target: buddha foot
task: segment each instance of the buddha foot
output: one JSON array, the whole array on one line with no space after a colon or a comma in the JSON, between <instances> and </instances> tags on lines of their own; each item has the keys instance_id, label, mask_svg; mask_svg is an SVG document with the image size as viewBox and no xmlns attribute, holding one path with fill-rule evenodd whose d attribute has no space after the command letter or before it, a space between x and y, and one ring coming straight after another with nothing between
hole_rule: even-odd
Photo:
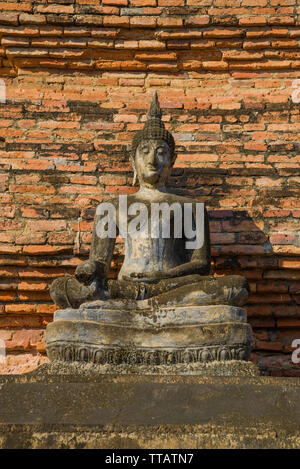
<instances>
[{"instance_id":1,"label":"buddha foot","mask_svg":"<svg viewBox=\"0 0 300 469\"><path fill-rule=\"evenodd\" d=\"M85 285L79 282L77 279L70 276L66 276L64 277L59 277L53 281L50 287L50 295L54 302L56 304L64 308L72 307L77 308L83 303L87 301L91 301L96 299L100 297L98 285L96 281L94 281L89 285Z\"/></svg>"},{"instance_id":2,"label":"buddha foot","mask_svg":"<svg viewBox=\"0 0 300 469\"><path fill-rule=\"evenodd\" d=\"M78 310L72 309L58 310L55 314L54 321L47 326L46 339L47 353L50 360L71 361L82 361L100 364L138 366L203 363L214 361L243 360L247 361L250 355L252 336L251 326L246 322L246 312L243 308L226 305L204 306L181 306L163 307L154 310L144 311L137 308L133 310L131 305L120 302L95 301L83 304Z\"/></svg>"}]
</instances>

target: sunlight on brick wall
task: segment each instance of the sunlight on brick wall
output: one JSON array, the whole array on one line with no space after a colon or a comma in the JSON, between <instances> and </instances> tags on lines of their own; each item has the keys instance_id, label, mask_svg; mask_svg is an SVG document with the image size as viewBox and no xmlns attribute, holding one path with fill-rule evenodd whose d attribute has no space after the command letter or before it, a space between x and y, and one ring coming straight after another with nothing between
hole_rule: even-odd
<instances>
[{"instance_id":1,"label":"sunlight on brick wall","mask_svg":"<svg viewBox=\"0 0 300 469\"><path fill-rule=\"evenodd\" d=\"M0 103L0 190L0 339L5 340L7 349L7 364L0 366L2 372L27 372L45 361L44 331L56 308L51 302L47 288L54 278L72 272L88 254L95 209L98 203L111 197L136 191L131 185L133 176L129 160L130 142L135 131L142 128L147 107L154 90L158 92L166 126L175 136L178 156L171 183L173 188L207 204L210 214L213 262L211 272L220 275L231 273L241 274L248 278L252 293L247 306L249 320L256 334L252 360L261 364L269 375L299 375L299 366L291 363L291 342L300 336L300 204L299 200L300 120L298 89L300 94L300 56L299 7L296 0L66 0L0 2L1 75L7 96ZM123 244L118 240L110 276L116 276L122 262Z\"/></svg>"}]
</instances>

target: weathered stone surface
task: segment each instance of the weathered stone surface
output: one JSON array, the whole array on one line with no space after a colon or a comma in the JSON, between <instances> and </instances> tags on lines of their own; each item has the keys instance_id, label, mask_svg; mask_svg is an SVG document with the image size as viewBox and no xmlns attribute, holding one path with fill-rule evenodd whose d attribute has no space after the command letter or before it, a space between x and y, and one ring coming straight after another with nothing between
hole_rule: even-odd
<instances>
[{"instance_id":1,"label":"weathered stone surface","mask_svg":"<svg viewBox=\"0 0 300 469\"><path fill-rule=\"evenodd\" d=\"M238 322L229 322L205 324L181 325L171 324L164 326L155 326L143 328L124 323L112 323L78 320L56 320L47 327L47 352L50 359L57 359L69 361L84 361L103 364L108 363L117 364L121 363L151 365L155 364L166 365L175 363L187 363L211 361L215 360L248 359L250 354L252 334L250 324Z\"/></svg>"},{"instance_id":2,"label":"weathered stone surface","mask_svg":"<svg viewBox=\"0 0 300 469\"><path fill-rule=\"evenodd\" d=\"M258 377L136 376L104 376L91 371L92 365L88 365L89 372L83 371L84 365L69 367L65 365L55 375L54 368L62 365L53 363L52 375L44 371L42 366L38 372L22 376L1 377L0 412L0 448L149 448L153 449L174 448L300 448L300 380L296 378L291 379Z\"/></svg>"},{"instance_id":3,"label":"weathered stone surface","mask_svg":"<svg viewBox=\"0 0 300 469\"><path fill-rule=\"evenodd\" d=\"M235 360L203 362L188 363L180 364L181 363L167 365L147 364L146 365L140 364L103 364L105 365L77 361L71 362L63 362L58 360L54 360L40 367L35 371L35 375L48 375L59 374L89 375L94 373L102 375L108 374L125 375L123 374L136 375L178 375L183 376L187 375L192 376L259 376L260 372L259 368L251 362L247 361Z\"/></svg>"},{"instance_id":4,"label":"weathered stone surface","mask_svg":"<svg viewBox=\"0 0 300 469\"><path fill-rule=\"evenodd\" d=\"M182 369L183 364L230 360L247 360L250 354L252 337L251 327L246 322L246 311L241 308L226 305L162 307L158 309L133 309L131 304L117 301L113 302L97 301L83 304L78 310L73 309L59 310L55 313L55 320L47 327L47 352L50 360L83 361L94 363L116 365L123 364L134 365L142 374L147 366L161 365L157 370L163 372L166 366L173 374ZM180 368L171 366L181 364Z\"/></svg>"},{"instance_id":5,"label":"weathered stone surface","mask_svg":"<svg viewBox=\"0 0 300 469\"><path fill-rule=\"evenodd\" d=\"M100 321L106 324L121 324L125 326L132 325L136 328L141 328L162 327L170 325L184 325L205 324L226 322L246 322L247 318L246 310L242 308L228 305L198 306L188 305L154 308L156 309L144 308L134 309L134 305L115 300L115 302L96 301L88 303L84 303L79 309L73 309L57 310L54 315L55 321L62 320L71 320Z\"/></svg>"}]
</instances>

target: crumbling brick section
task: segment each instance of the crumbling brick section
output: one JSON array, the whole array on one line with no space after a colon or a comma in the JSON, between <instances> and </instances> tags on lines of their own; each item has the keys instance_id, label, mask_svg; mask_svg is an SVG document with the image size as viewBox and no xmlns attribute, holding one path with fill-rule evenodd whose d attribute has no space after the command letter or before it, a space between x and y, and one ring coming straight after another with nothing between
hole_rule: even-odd
<instances>
[{"instance_id":1,"label":"crumbling brick section","mask_svg":"<svg viewBox=\"0 0 300 469\"><path fill-rule=\"evenodd\" d=\"M6 95L0 104L0 178L0 339L5 340L7 349L7 364L0 366L2 372L27 372L45 361L44 331L56 308L50 301L48 287L54 278L72 272L88 254L94 211L98 203L112 196L133 192L129 149L133 133L142 127L146 108L155 89L158 93L167 127L175 135L178 156L171 183L174 188L207 203L210 213L213 261L211 270L217 275L240 273L249 279L252 292L247 308L249 319L256 335L252 360L262 365L267 375L299 375L300 367L291 361L292 340L300 337L300 206L299 198L300 128L300 7L297 0L72 0L11 1L0 1L1 77L0 88ZM123 245L119 239L110 276L116 276L123 256Z\"/></svg>"}]
</instances>

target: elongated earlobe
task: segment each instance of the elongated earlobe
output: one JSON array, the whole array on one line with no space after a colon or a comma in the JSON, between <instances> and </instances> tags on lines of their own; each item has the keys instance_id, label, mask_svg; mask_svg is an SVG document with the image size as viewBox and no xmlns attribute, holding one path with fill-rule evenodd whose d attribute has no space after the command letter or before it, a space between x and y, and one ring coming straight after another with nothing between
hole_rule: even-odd
<instances>
[{"instance_id":1,"label":"elongated earlobe","mask_svg":"<svg viewBox=\"0 0 300 469\"><path fill-rule=\"evenodd\" d=\"M173 166L175 162L177 156L178 155L174 153L172 157L171 164L171 168L168 176L165 183L167 186L170 182L170 178L171 180Z\"/></svg>"},{"instance_id":2,"label":"elongated earlobe","mask_svg":"<svg viewBox=\"0 0 300 469\"><path fill-rule=\"evenodd\" d=\"M132 186L136 186L138 185L138 181L136 169L134 159L132 155L130 155L130 159L132 164L134 174L133 175L133 179Z\"/></svg>"}]
</instances>

